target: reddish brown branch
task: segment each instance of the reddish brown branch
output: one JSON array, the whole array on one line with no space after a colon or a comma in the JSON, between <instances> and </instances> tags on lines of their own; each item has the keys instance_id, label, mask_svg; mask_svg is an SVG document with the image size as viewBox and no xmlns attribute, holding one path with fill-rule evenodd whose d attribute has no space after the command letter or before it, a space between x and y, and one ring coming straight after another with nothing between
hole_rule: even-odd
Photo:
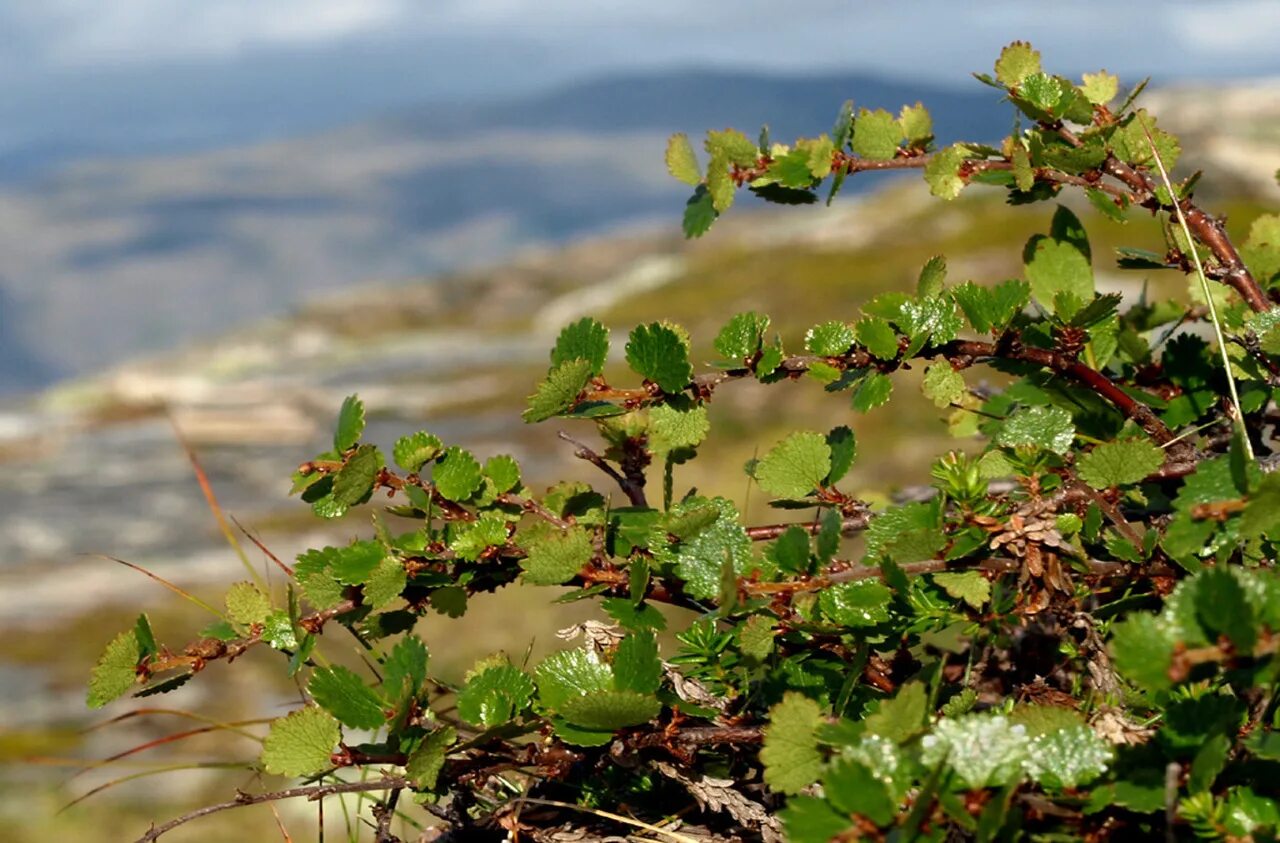
<instances>
[{"instance_id":1,"label":"reddish brown branch","mask_svg":"<svg viewBox=\"0 0 1280 843\"><path fill-rule=\"evenodd\" d=\"M816 521L806 522L795 522L753 526L745 528L749 538L754 541L765 541L777 538L788 529L792 527L799 527L811 535L815 535L821 528L820 522ZM870 522L871 517L869 513L857 513L859 514L844 517L842 521L842 534L849 534L866 529Z\"/></svg>"}]
</instances>

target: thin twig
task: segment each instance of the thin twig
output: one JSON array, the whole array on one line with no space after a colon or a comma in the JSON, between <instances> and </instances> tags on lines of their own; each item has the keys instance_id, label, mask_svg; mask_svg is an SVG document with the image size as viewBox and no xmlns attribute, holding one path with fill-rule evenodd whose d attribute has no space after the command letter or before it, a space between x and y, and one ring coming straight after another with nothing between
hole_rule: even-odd
<instances>
[{"instance_id":1,"label":"thin twig","mask_svg":"<svg viewBox=\"0 0 1280 843\"><path fill-rule=\"evenodd\" d=\"M557 437L575 446L576 450L574 455L578 458L588 461L612 478L619 486L633 506L642 507L647 507L647 501L643 488L623 476L601 456L585 444L573 438L563 431L559 431Z\"/></svg>"},{"instance_id":2,"label":"thin twig","mask_svg":"<svg viewBox=\"0 0 1280 843\"><path fill-rule=\"evenodd\" d=\"M238 793L236 799L197 809L158 826L154 826L134 843L151 843L173 829L199 818L223 811L291 798L304 797L311 801L319 800L330 795L403 789L411 784L406 777L388 777L377 781L346 782L321 785L302 786L263 794Z\"/></svg>"}]
</instances>

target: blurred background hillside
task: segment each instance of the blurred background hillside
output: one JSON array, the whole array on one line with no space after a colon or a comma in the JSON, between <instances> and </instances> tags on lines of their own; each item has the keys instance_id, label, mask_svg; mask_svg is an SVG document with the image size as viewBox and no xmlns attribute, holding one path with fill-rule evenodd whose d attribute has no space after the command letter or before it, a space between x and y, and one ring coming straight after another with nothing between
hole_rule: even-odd
<instances>
[{"instance_id":1,"label":"blurred background hillside","mask_svg":"<svg viewBox=\"0 0 1280 843\"><path fill-rule=\"evenodd\" d=\"M180 645L204 624L161 587L94 554L127 558L214 600L242 572L211 518L173 425L191 442L223 506L282 558L368 530L367 514L324 525L286 493L292 467L323 448L341 397L358 391L371 411L371 437L382 445L421 427L482 454L512 453L534 489L566 476L596 481L555 437L556 425L522 426L518 414L563 323L590 313L622 336L637 322L670 317L691 329L696 360L711 360L710 340L728 313L767 311L792 347L811 323L848 313L877 292L910 284L929 255L946 253L954 280L1016 277L1022 243L1047 225L1051 205L1015 208L977 187L952 205L931 200L918 177L853 179L833 208L738 209L701 241L684 243L678 224L687 189L665 175L661 150L671 132L770 124L776 140L828 129L843 99L871 108L925 102L941 141L998 139L1013 126L1011 109L967 74L988 69L1003 43L1031 39L1052 71L1074 76L1106 66L1128 84L1153 76L1147 106L1184 139L1183 171L1206 170L1199 194L1238 236L1260 212L1280 208L1280 55L1271 48L1280 8L1267 2L1080 4L1050 17L1020 4L862 4L817 0L786 8L754 2L446 0L426 8L404 0L119 0L104 7L81 0L0 0L0 586L6 608L0 652L0 812L13 839L127 840L165 816L261 783L243 771L187 770L112 789L54 818L58 806L111 778L165 765L254 756L254 743L197 739L74 779L58 759L99 757L183 727L144 719L89 734L81 689L104 642L145 607L168 643ZM908 374L893 409L858 417L812 382L718 393L706 455L676 482L747 502L742 464L789 427L852 424L863 444L852 482L871 498L921 479L922 461L949 441L942 413L914 394ZM455 678L477 657L498 648L552 647L559 618L523 609L529 596L517 590L477 602L463 637L442 617L427 622L435 670ZM1182 278L1117 273L1108 257L1116 245L1160 248L1159 229L1141 213L1117 226L1082 208L1102 285L1181 296ZM165 705L233 718L270 716L242 699L273 663L259 654L162 699ZM201 826L172 840L273 839L274 821L267 811ZM285 812L298 836L307 821Z\"/></svg>"}]
</instances>

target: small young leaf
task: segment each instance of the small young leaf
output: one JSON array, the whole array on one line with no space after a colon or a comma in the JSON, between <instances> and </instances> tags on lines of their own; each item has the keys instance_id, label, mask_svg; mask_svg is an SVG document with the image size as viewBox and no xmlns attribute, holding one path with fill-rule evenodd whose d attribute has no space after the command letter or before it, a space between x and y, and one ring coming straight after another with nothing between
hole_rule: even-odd
<instances>
[{"instance_id":1,"label":"small young leaf","mask_svg":"<svg viewBox=\"0 0 1280 843\"><path fill-rule=\"evenodd\" d=\"M721 329L714 342L714 347L718 354L733 364L739 364L744 360L753 356L759 351L763 336L770 323L769 317L750 312L738 313Z\"/></svg>"},{"instance_id":2,"label":"small young leaf","mask_svg":"<svg viewBox=\"0 0 1280 843\"><path fill-rule=\"evenodd\" d=\"M687 400L683 402L670 401L650 408L650 429L649 444L654 453L666 453L676 449L693 448L702 443L711 428L706 407Z\"/></svg>"},{"instance_id":3,"label":"small young leaf","mask_svg":"<svg viewBox=\"0 0 1280 843\"><path fill-rule=\"evenodd\" d=\"M888 112L881 109L870 111L864 108L860 110L854 125L852 147L854 153L870 160L890 160L895 156L899 144L903 139L903 125Z\"/></svg>"},{"instance_id":4,"label":"small young leaf","mask_svg":"<svg viewBox=\"0 0 1280 843\"><path fill-rule=\"evenodd\" d=\"M701 171L694 150L686 134L677 132L670 137L666 150L665 159L668 172L675 178L691 186L698 186L701 181Z\"/></svg>"},{"instance_id":5,"label":"small young leaf","mask_svg":"<svg viewBox=\"0 0 1280 843\"><path fill-rule=\"evenodd\" d=\"M413 434L401 437L395 443L392 454L395 462L403 469L410 472L417 472L428 462L436 458L443 450L443 444L439 438L425 431L419 431Z\"/></svg>"},{"instance_id":6,"label":"small young leaf","mask_svg":"<svg viewBox=\"0 0 1280 843\"><path fill-rule=\"evenodd\" d=\"M363 588L363 604L375 609L382 609L400 597L407 584L407 573L402 563L398 558L388 555L382 560L366 581Z\"/></svg>"},{"instance_id":7,"label":"small young leaf","mask_svg":"<svg viewBox=\"0 0 1280 843\"><path fill-rule=\"evenodd\" d=\"M897 334L885 319L873 316L868 316L860 320L856 326L857 340L864 345L871 354L882 360L895 360L899 351L899 342Z\"/></svg>"},{"instance_id":8,"label":"small young leaf","mask_svg":"<svg viewBox=\"0 0 1280 843\"><path fill-rule=\"evenodd\" d=\"M345 725L354 728L374 730L382 726L386 720L383 710L385 703L357 674L341 665L328 668L319 668L315 670L308 685L308 691L315 702Z\"/></svg>"},{"instance_id":9,"label":"small young leaf","mask_svg":"<svg viewBox=\"0 0 1280 843\"><path fill-rule=\"evenodd\" d=\"M233 585L228 592L225 599L227 614L234 622L248 626L262 621L272 609L270 598L250 582L241 582Z\"/></svg>"},{"instance_id":10,"label":"small young leaf","mask_svg":"<svg viewBox=\"0 0 1280 843\"><path fill-rule=\"evenodd\" d=\"M997 80L1005 86L1011 88L1019 86L1028 76L1041 71L1040 53L1027 42L1016 41L1003 48L995 64L995 73Z\"/></svg>"},{"instance_id":11,"label":"small young leaf","mask_svg":"<svg viewBox=\"0 0 1280 843\"><path fill-rule=\"evenodd\" d=\"M1065 454L1074 440L1075 430L1070 413L1056 406L1021 408L1006 418L995 438L998 444L1012 447L1023 446L1047 449L1058 454Z\"/></svg>"},{"instance_id":12,"label":"small young leaf","mask_svg":"<svg viewBox=\"0 0 1280 843\"><path fill-rule=\"evenodd\" d=\"M985 603L990 600L991 592L991 582L984 577L980 571L965 571L963 572L946 572L933 575L934 582L943 588L951 597L963 600L975 610L980 610Z\"/></svg>"},{"instance_id":13,"label":"small young leaf","mask_svg":"<svg viewBox=\"0 0 1280 843\"><path fill-rule=\"evenodd\" d=\"M309 706L273 721L263 745L261 761L267 773L290 776L310 776L331 767L330 757L341 736L338 721L320 708Z\"/></svg>"},{"instance_id":14,"label":"small young leaf","mask_svg":"<svg viewBox=\"0 0 1280 843\"><path fill-rule=\"evenodd\" d=\"M859 382L853 393L852 404L854 410L865 413L886 403L889 399L892 392L893 382L886 374L877 371L864 376Z\"/></svg>"},{"instance_id":15,"label":"small young leaf","mask_svg":"<svg viewBox=\"0 0 1280 843\"><path fill-rule=\"evenodd\" d=\"M1085 73L1082 77L1083 83L1079 88L1088 101L1095 105L1105 105L1115 98L1117 94L1119 81L1117 77L1103 70L1095 74Z\"/></svg>"},{"instance_id":16,"label":"small young leaf","mask_svg":"<svg viewBox=\"0 0 1280 843\"><path fill-rule=\"evenodd\" d=\"M778 444L756 465L756 479L766 492L781 498L803 498L819 486L831 471L831 449L822 435L814 432L795 432Z\"/></svg>"},{"instance_id":17,"label":"small young leaf","mask_svg":"<svg viewBox=\"0 0 1280 843\"><path fill-rule=\"evenodd\" d=\"M947 272L947 265L945 255L935 255L926 262L921 271L917 284L917 298L927 298L937 296L942 293Z\"/></svg>"},{"instance_id":18,"label":"small young leaf","mask_svg":"<svg viewBox=\"0 0 1280 843\"><path fill-rule=\"evenodd\" d=\"M638 325L631 333L626 348L626 359L631 368L645 378L657 384L663 391L674 394L682 391L692 378L692 371L685 342L676 332L666 325L657 322L646 325Z\"/></svg>"},{"instance_id":19,"label":"small young leaf","mask_svg":"<svg viewBox=\"0 0 1280 843\"><path fill-rule=\"evenodd\" d=\"M925 167L924 177L933 195L950 201L957 198L967 183L960 173L960 168L971 155L969 148L962 144L957 144L938 151Z\"/></svg>"},{"instance_id":20,"label":"small young leaf","mask_svg":"<svg viewBox=\"0 0 1280 843\"><path fill-rule=\"evenodd\" d=\"M603 369L609 350L609 330L597 320L587 317L583 318L566 326L561 332L551 353L551 364L553 368L577 359L587 360L590 364L591 375L599 375Z\"/></svg>"},{"instance_id":21,"label":"small young leaf","mask_svg":"<svg viewBox=\"0 0 1280 843\"><path fill-rule=\"evenodd\" d=\"M922 380L922 389L925 396L934 402L935 406L943 408L959 401L966 392L965 382L961 374L954 369L948 360L939 360L929 365Z\"/></svg>"},{"instance_id":22,"label":"small young leaf","mask_svg":"<svg viewBox=\"0 0 1280 843\"><path fill-rule=\"evenodd\" d=\"M436 787L439 774L443 768L449 749L457 740L456 730L453 726L445 725L428 734L406 762L405 773L416 789L429 792Z\"/></svg>"},{"instance_id":23,"label":"small young leaf","mask_svg":"<svg viewBox=\"0 0 1280 843\"><path fill-rule=\"evenodd\" d=\"M534 683L527 674L512 665L499 665L487 669L470 679L458 696L457 702L458 714L467 722L485 729L491 728L510 722L516 714L527 706L534 692Z\"/></svg>"},{"instance_id":24,"label":"small young leaf","mask_svg":"<svg viewBox=\"0 0 1280 843\"><path fill-rule=\"evenodd\" d=\"M537 528L523 531L520 536L521 545L526 552L526 557L521 563L526 581L538 585L558 585L570 580L579 573L591 558L594 552L590 534L580 526L574 526L562 531L548 524Z\"/></svg>"},{"instance_id":25,"label":"small young leaf","mask_svg":"<svg viewBox=\"0 0 1280 843\"><path fill-rule=\"evenodd\" d=\"M515 459L508 455L496 455L486 460L483 471L484 475L492 484L494 491L500 494L508 492L520 486L521 480L520 468Z\"/></svg>"},{"instance_id":26,"label":"small young leaf","mask_svg":"<svg viewBox=\"0 0 1280 843\"><path fill-rule=\"evenodd\" d=\"M924 149L933 137L933 128L931 116L922 103L918 102L914 106L904 105L901 110L899 120L901 132L911 147Z\"/></svg>"},{"instance_id":27,"label":"small young leaf","mask_svg":"<svg viewBox=\"0 0 1280 843\"><path fill-rule=\"evenodd\" d=\"M822 757L817 744L817 731L822 722L822 710L816 701L790 690L769 712L769 722L764 731L764 744L759 756L765 767L764 776L765 783L775 790L788 794L796 794L817 780L822 771Z\"/></svg>"},{"instance_id":28,"label":"small young leaf","mask_svg":"<svg viewBox=\"0 0 1280 843\"><path fill-rule=\"evenodd\" d=\"M384 464L383 456L376 446L365 444L357 448L334 478L332 490L333 501L339 506L350 507L362 502L371 494L374 481Z\"/></svg>"},{"instance_id":29,"label":"small young leaf","mask_svg":"<svg viewBox=\"0 0 1280 843\"><path fill-rule=\"evenodd\" d=\"M697 599L712 599L718 594L726 560L737 575L746 575L754 564L751 541L742 527L737 509L731 501L721 497L711 498L692 497L673 506L665 518L652 526L648 539L648 547L657 564L673 566L678 577L683 580L686 593Z\"/></svg>"},{"instance_id":30,"label":"small young leaf","mask_svg":"<svg viewBox=\"0 0 1280 843\"><path fill-rule=\"evenodd\" d=\"M656 640L652 632L640 632L629 635L618 644L612 665L615 689L633 691L645 694L653 694L661 684L662 668Z\"/></svg>"},{"instance_id":31,"label":"small young leaf","mask_svg":"<svg viewBox=\"0 0 1280 843\"><path fill-rule=\"evenodd\" d=\"M919 681L912 681L905 684L894 697L881 702L878 710L865 718L867 733L880 736L897 743L904 743L924 729L928 705L925 685Z\"/></svg>"},{"instance_id":32,"label":"small young leaf","mask_svg":"<svg viewBox=\"0 0 1280 843\"><path fill-rule=\"evenodd\" d=\"M821 592L819 601L823 614L835 624L852 628L873 626L889 619L888 607L893 596L889 588L879 581L870 579L832 585Z\"/></svg>"},{"instance_id":33,"label":"small young leaf","mask_svg":"<svg viewBox=\"0 0 1280 843\"><path fill-rule=\"evenodd\" d=\"M433 470L432 481L440 495L451 501L459 502L469 499L482 485L482 475L479 463L469 451L456 446L450 446L438 460Z\"/></svg>"},{"instance_id":34,"label":"small young leaf","mask_svg":"<svg viewBox=\"0 0 1280 843\"><path fill-rule=\"evenodd\" d=\"M806 333L805 342L806 348L815 355L833 357L842 355L849 350L855 340L854 329L847 323L840 321L829 321L813 327Z\"/></svg>"},{"instance_id":35,"label":"small young leaf","mask_svg":"<svg viewBox=\"0 0 1280 843\"><path fill-rule=\"evenodd\" d=\"M1164 461L1165 451L1147 439L1133 439L1102 444L1077 459L1077 472L1082 481L1097 489L1104 489L1137 483L1160 468Z\"/></svg>"},{"instance_id":36,"label":"small young leaf","mask_svg":"<svg viewBox=\"0 0 1280 843\"><path fill-rule=\"evenodd\" d=\"M364 406L357 395L352 394L345 399L340 409L334 436L334 447L339 453L347 451L357 443L365 427L365 413Z\"/></svg>"},{"instance_id":37,"label":"small young leaf","mask_svg":"<svg viewBox=\"0 0 1280 843\"><path fill-rule=\"evenodd\" d=\"M411 634L401 639L392 650L383 663L383 693L393 699L399 699L403 693L418 694L426 681L429 658L427 647L417 636Z\"/></svg>"},{"instance_id":38,"label":"small young leaf","mask_svg":"<svg viewBox=\"0 0 1280 843\"><path fill-rule=\"evenodd\" d=\"M855 460L857 451L855 435L849 427L841 425L828 432L826 439L831 455L830 460L831 466L830 471L825 481L828 485L837 483L846 475Z\"/></svg>"},{"instance_id":39,"label":"small young leaf","mask_svg":"<svg viewBox=\"0 0 1280 843\"><path fill-rule=\"evenodd\" d=\"M695 239L700 237L708 231L719 215L711 195L705 185L699 185L686 204L682 222L682 229L686 239Z\"/></svg>"},{"instance_id":40,"label":"small young leaf","mask_svg":"<svg viewBox=\"0 0 1280 843\"><path fill-rule=\"evenodd\" d=\"M137 667L140 656L139 642L135 630L129 630L118 635L110 642L92 670L86 704L91 708L100 708L132 689L137 682Z\"/></svg>"},{"instance_id":41,"label":"small young leaf","mask_svg":"<svg viewBox=\"0 0 1280 843\"><path fill-rule=\"evenodd\" d=\"M574 405L578 396L590 380L592 372L592 365L590 361L580 358L565 362L553 368L538 386L534 394L527 399L527 407L522 416L527 423L540 422L570 410Z\"/></svg>"}]
</instances>

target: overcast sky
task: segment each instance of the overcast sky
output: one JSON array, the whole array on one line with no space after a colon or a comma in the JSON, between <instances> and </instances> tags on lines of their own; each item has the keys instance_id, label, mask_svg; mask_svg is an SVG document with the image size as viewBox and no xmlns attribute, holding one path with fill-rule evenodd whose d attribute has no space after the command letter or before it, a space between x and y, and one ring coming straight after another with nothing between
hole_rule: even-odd
<instances>
[{"instance_id":1,"label":"overcast sky","mask_svg":"<svg viewBox=\"0 0 1280 843\"><path fill-rule=\"evenodd\" d=\"M856 70L951 85L971 84L968 72L988 69L1001 44L1027 38L1043 51L1048 68L1069 73L1105 67L1130 80L1149 74L1160 80L1280 75L1280 3L1260 0L1171 0L1039 2L1032 0L854 2L847 0L392 0L0 0L0 151L94 140L102 144L215 143L331 125L430 100L494 98L605 72L699 65L785 71Z\"/></svg>"}]
</instances>

